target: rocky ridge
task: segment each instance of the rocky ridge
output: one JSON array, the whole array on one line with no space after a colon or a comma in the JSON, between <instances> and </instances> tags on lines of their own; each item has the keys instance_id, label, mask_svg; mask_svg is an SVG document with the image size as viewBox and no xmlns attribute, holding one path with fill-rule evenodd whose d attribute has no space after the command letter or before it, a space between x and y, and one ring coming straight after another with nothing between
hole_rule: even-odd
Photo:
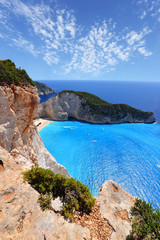
<instances>
[{"instance_id":1,"label":"rocky ridge","mask_svg":"<svg viewBox=\"0 0 160 240\"><path fill-rule=\"evenodd\" d=\"M41 166L45 168L50 168L56 173L60 173L70 178L70 176L64 167L58 164L45 148L41 140L33 121L33 117L35 114L35 110L39 102L36 89L30 85L20 86L11 85L0 87L0 239L31 239L42 239L85 240L101 240L105 239L124 240L128 234L131 228L131 223L130 208L134 203L134 197L126 193L118 184L111 181L105 182L102 187L96 204L90 215L76 216L73 222L66 220L59 214L52 211L48 211L42 212L38 202L39 194L28 184L23 182L22 175L22 171L31 167L32 164L36 162Z\"/></svg>"},{"instance_id":2,"label":"rocky ridge","mask_svg":"<svg viewBox=\"0 0 160 240\"><path fill-rule=\"evenodd\" d=\"M40 166L47 168L47 167L51 168L54 172L63 174L67 177L70 176L65 168L57 163L56 161L46 149L43 143L33 122L33 117L35 113L35 110L39 103L39 99L36 88L30 85L25 86L21 87L19 86L12 85L0 87L0 146L6 150L14 157L16 162L21 164L28 168L34 163L39 163Z\"/></svg>"},{"instance_id":3,"label":"rocky ridge","mask_svg":"<svg viewBox=\"0 0 160 240\"><path fill-rule=\"evenodd\" d=\"M150 112L144 112L140 110L131 107L125 104L111 104L107 102L102 100L95 95L83 92L66 91L62 91L51 98L47 101L43 103L39 104L37 111L35 114L35 118L41 117L44 118L49 118L53 120L64 121L70 118L74 118L78 120L99 124L107 124L130 123L152 123L156 121L154 114Z\"/></svg>"},{"instance_id":4,"label":"rocky ridge","mask_svg":"<svg viewBox=\"0 0 160 240\"><path fill-rule=\"evenodd\" d=\"M53 89L48 87L46 84L35 81L34 82L37 89L37 91L39 96L46 95L54 93L56 93L54 89L53 91Z\"/></svg>"},{"instance_id":5,"label":"rocky ridge","mask_svg":"<svg viewBox=\"0 0 160 240\"><path fill-rule=\"evenodd\" d=\"M134 204L134 197L126 193L120 186L120 185L112 181L108 181L104 183L97 198L96 204L89 216L87 215L80 216L76 215L73 222L66 220L59 214L49 210L42 212L39 205L38 200L39 195L28 183L23 183L22 176L22 171L24 170L24 166L16 163L14 158L4 149L0 146L0 157L2 160L4 165L0 172L0 240L8 239L17 240L35 240L40 239L55 240L59 239L68 240L107 240L124 240L129 233L131 226L131 218L129 212L130 207Z\"/></svg>"}]
</instances>

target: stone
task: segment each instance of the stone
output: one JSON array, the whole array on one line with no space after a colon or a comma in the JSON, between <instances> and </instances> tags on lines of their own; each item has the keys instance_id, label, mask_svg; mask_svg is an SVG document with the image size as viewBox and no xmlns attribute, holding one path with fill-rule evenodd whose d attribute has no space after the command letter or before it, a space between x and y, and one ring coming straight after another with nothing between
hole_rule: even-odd
<instances>
[{"instance_id":1,"label":"stone","mask_svg":"<svg viewBox=\"0 0 160 240\"><path fill-rule=\"evenodd\" d=\"M28 240L47 239L58 240L56 239L71 240L85 240L97 239L101 240L106 239L114 240L118 239L121 240L125 239L131 228L131 221L130 208L134 203L134 198L122 189L119 184L112 181L108 181L103 184L101 189L95 206L89 216L87 215L82 216L78 215L75 219L74 223L64 219L61 215L49 210L43 212L40 208L38 201L39 193L32 188L29 184L23 182L23 171L30 168L34 163L38 163L41 167L48 168L69 178L70 176L66 169L56 161L46 149L39 135L36 127L33 122L33 118L39 99L35 88L31 86L4 86L0 88L0 239L14 239L19 240L23 239ZM43 107L46 105L40 105L43 114L51 117L58 116L58 120L66 120L72 116L76 118L80 117L85 118L89 109L87 105L84 112L80 109L85 102L77 96L68 94L61 97L63 98L56 97L54 101L50 100L48 107ZM58 198L54 201L52 201L52 205L56 211L60 211L62 204ZM91 120L91 116L87 118Z\"/></svg>"},{"instance_id":2,"label":"stone","mask_svg":"<svg viewBox=\"0 0 160 240\"><path fill-rule=\"evenodd\" d=\"M52 208L56 211L59 211L59 213L62 209L63 204L60 199L59 197L54 200L51 200L51 204Z\"/></svg>"},{"instance_id":3,"label":"stone","mask_svg":"<svg viewBox=\"0 0 160 240\"><path fill-rule=\"evenodd\" d=\"M30 240L45 239L55 240L59 239L68 240L87 240L91 239L89 229L80 226L70 222L64 219L61 215L57 214L52 211L42 211L37 201L39 197L38 192L33 189L29 184L23 183L22 172L24 167L14 162L14 158L4 148L0 147L0 154L5 166L6 166L4 171L0 173L0 239L10 239L23 240L21 239Z\"/></svg>"},{"instance_id":4,"label":"stone","mask_svg":"<svg viewBox=\"0 0 160 240\"><path fill-rule=\"evenodd\" d=\"M35 163L39 163L39 165L45 168L49 168L56 173L62 174L66 176L66 177L70 177L70 175L64 167L56 162L55 158L48 152L43 143L37 131L36 127L33 122L33 116L35 115L35 111L37 107L39 102L39 98L35 87L29 85L21 87L19 86L12 85L10 86L6 86L0 87L0 145L9 152L14 157L14 161L28 169Z\"/></svg>"},{"instance_id":5,"label":"stone","mask_svg":"<svg viewBox=\"0 0 160 240\"><path fill-rule=\"evenodd\" d=\"M104 183L101 188L98 198L98 200L100 204L100 210L102 218L103 218L107 219L109 223L113 228L114 230L112 234L110 239L113 240L119 239L120 240L124 240L129 233L131 229L131 217L130 210L132 206L133 206L135 201L135 197L132 196L127 193L120 185L110 180Z\"/></svg>"}]
</instances>

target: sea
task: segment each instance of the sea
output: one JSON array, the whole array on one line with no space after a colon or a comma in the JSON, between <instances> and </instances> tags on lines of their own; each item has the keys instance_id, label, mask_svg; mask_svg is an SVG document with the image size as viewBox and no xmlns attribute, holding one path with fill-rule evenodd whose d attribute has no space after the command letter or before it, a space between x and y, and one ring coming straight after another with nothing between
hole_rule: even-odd
<instances>
[{"instance_id":1,"label":"sea","mask_svg":"<svg viewBox=\"0 0 160 240\"><path fill-rule=\"evenodd\" d=\"M145 111L153 111L157 120L157 124L123 124L105 125L91 124L78 121L74 119L64 122L59 122L55 121L47 126L39 132L44 143L49 152L56 158L57 162L63 165L74 178L81 181L90 188L93 196L98 196L101 185L107 180L112 180L118 182L126 191L134 196L139 197L151 203L151 202L156 206L160 207L160 122L160 83L152 82L132 82L100 81L59 81L40 81L54 89L57 93L63 90L68 90L85 91L94 94L111 103L124 103ZM42 96L41 102L45 101L54 94L48 96Z\"/></svg>"}]
</instances>

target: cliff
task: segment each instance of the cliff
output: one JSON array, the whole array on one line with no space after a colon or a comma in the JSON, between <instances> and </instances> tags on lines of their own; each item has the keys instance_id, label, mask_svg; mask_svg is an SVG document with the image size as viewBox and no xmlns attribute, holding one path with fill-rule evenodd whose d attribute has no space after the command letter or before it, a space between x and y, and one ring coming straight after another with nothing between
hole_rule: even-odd
<instances>
[{"instance_id":1,"label":"cliff","mask_svg":"<svg viewBox=\"0 0 160 240\"><path fill-rule=\"evenodd\" d=\"M125 240L131 228L130 208L134 203L134 198L123 190L118 184L111 181L108 181L103 184L98 197L94 208L90 215L79 216L75 216L74 223L64 219L60 214L53 211L42 211L38 202L39 194L28 184L23 182L21 173L24 169L22 165L16 163L14 157L0 146L0 158L3 163L3 166L0 171L0 239L25 240L35 240L40 239L55 240L59 239L68 240L94 240L103 240L107 239L112 240Z\"/></svg>"},{"instance_id":2,"label":"cliff","mask_svg":"<svg viewBox=\"0 0 160 240\"><path fill-rule=\"evenodd\" d=\"M56 93L54 89L53 91L53 89L48 87L46 84L35 81L34 82L37 89L37 91L39 96L46 95L54 93Z\"/></svg>"},{"instance_id":3,"label":"cliff","mask_svg":"<svg viewBox=\"0 0 160 240\"><path fill-rule=\"evenodd\" d=\"M53 171L69 176L68 172L67 172L63 166L59 165L56 161L45 148L41 139L33 122L33 118L35 110L38 105L39 101L36 88L30 85L22 86L11 85L9 86L1 86L0 89L0 146L6 150L14 157L16 162L21 164L28 168L35 162L39 163L43 167L50 167Z\"/></svg>"},{"instance_id":4,"label":"cliff","mask_svg":"<svg viewBox=\"0 0 160 240\"><path fill-rule=\"evenodd\" d=\"M66 91L62 91L51 98L47 101L39 105L36 113L34 118L43 117L49 118L53 120L64 121L70 118L75 118L75 119L98 124L108 124L129 123L152 123L156 121L154 114L151 112L145 112L134 108L128 105L124 104L111 104L107 102L102 100L95 95L84 92Z\"/></svg>"},{"instance_id":5,"label":"cliff","mask_svg":"<svg viewBox=\"0 0 160 240\"><path fill-rule=\"evenodd\" d=\"M66 176L70 176L64 167L58 164L54 158L51 155L45 148L43 143L33 122L33 116L35 115L35 111L39 103L39 98L37 94L37 90L34 86L33 82L24 69L16 68L15 64L11 60L7 59L9 60L0 61L0 146L6 150L14 157L16 162L19 163L28 169L33 163L39 163L43 167L50 168L54 171L58 173L64 174Z\"/></svg>"},{"instance_id":6,"label":"cliff","mask_svg":"<svg viewBox=\"0 0 160 240\"><path fill-rule=\"evenodd\" d=\"M26 240L39 239L56 239L71 240L112 239L117 239L121 240L125 239L131 228L131 223L130 208L134 203L134 197L126 193L118 184L111 181L105 182L102 187L95 206L90 215L79 216L75 216L74 223L64 219L60 214L53 211L42 211L38 203L39 193L32 188L29 184L23 182L22 175L22 171L31 167L34 162L45 168L50 168L56 173L60 173L70 178L70 176L64 167L58 164L45 148L37 131L36 127L33 123L33 117L39 102L36 88L29 83L14 85L9 82L0 87L0 239L22 239ZM53 201L53 206L57 207L57 203Z\"/></svg>"}]
</instances>

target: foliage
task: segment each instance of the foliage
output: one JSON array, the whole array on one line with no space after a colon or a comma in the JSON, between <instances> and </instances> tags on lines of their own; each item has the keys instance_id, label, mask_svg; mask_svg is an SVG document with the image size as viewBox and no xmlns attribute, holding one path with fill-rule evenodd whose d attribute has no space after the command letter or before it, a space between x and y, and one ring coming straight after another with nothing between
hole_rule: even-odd
<instances>
[{"instance_id":1,"label":"foliage","mask_svg":"<svg viewBox=\"0 0 160 240\"><path fill-rule=\"evenodd\" d=\"M130 234L129 239L144 240L148 239L148 240L152 239L156 240L160 239L160 210L158 209L154 209L152 205L153 204L146 203L146 202L142 200L137 198L134 206L131 210L131 212L134 217L133 216L132 230Z\"/></svg>"},{"instance_id":2,"label":"foliage","mask_svg":"<svg viewBox=\"0 0 160 240\"><path fill-rule=\"evenodd\" d=\"M15 63L8 59L6 60L0 60L0 84L3 85L8 85L13 84L17 85L24 84L30 84L34 86L35 85L31 78L28 75L24 69L16 68Z\"/></svg>"},{"instance_id":3,"label":"foliage","mask_svg":"<svg viewBox=\"0 0 160 240\"><path fill-rule=\"evenodd\" d=\"M65 92L72 93L77 95L82 98L86 100L87 104L87 105L89 105L92 112L92 113L96 114L105 115L110 115L115 116L116 119L120 119L128 115L129 113L133 118L140 119L146 119L153 113L149 112L145 112L138 109L136 109L126 104L114 104L108 103L108 102L101 99L95 95L91 94L87 92L83 92L67 90L65 90L61 92L58 94L62 94ZM86 104L84 104L84 108L85 106Z\"/></svg>"},{"instance_id":4,"label":"foliage","mask_svg":"<svg viewBox=\"0 0 160 240\"><path fill-rule=\"evenodd\" d=\"M60 198L63 203L62 214L66 217L72 217L75 211L89 213L94 205L95 201L95 200L92 196L89 189L83 184L79 181L74 179L75 178L66 178L62 175L58 174L54 174L51 170L41 168L36 165L34 166L33 166L31 170L26 170L23 174L24 181L26 181L41 194L40 200L40 204L43 210L50 208L50 200L49 196L51 195L53 199L60 197Z\"/></svg>"},{"instance_id":5,"label":"foliage","mask_svg":"<svg viewBox=\"0 0 160 240\"><path fill-rule=\"evenodd\" d=\"M45 194L47 195L40 194L40 196L38 200L38 201L40 204L41 209L44 211L48 209L52 210L51 204L51 200L52 198L51 194Z\"/></svg>"}]
</instances>

